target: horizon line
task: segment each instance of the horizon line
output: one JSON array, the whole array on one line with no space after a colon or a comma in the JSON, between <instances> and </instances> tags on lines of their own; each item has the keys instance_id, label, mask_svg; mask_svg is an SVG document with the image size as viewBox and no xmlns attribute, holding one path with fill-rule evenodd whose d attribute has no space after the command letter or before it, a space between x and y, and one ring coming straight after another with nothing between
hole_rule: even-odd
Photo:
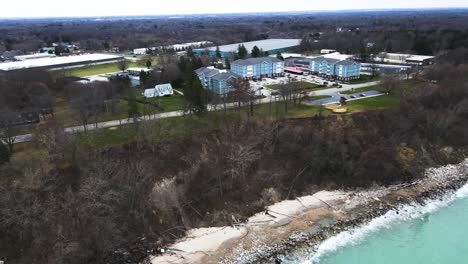
<instances>
[{"instance_id":1,"label":"horizon line","mask_svg":"<svg viewBox=\"0 0 468 264\"><path fill-rule=\"evenodd\" d=\"M212 15L248 15L271 14L289 14L294 13L299 14L303 14L345 12L358 12L395 11L426 11L449 10L468 10L468 7L424 7L420 8L385 8L363 9L341 9L319 10L311 10L303 11L305 10L289 11L279 11L257 12L245 12L223 13L184 13L162 14L152 14L130 15L95 15L89 16L85 15L79 16L53 16L45 17L47 16L29 17L0 17L0 21L5 20L23 20L46 19L66 19L70 20L73 19L88 18L86 19L95 18L133 18L156 17L188 17L193 16Z\"/></svg>"}]
</instances>

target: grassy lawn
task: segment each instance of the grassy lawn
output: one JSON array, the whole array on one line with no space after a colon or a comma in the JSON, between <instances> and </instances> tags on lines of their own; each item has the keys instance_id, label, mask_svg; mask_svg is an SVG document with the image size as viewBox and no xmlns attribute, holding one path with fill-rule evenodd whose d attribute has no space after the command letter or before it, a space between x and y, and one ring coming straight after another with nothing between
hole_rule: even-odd
<instances>
[{"instance_id":1,"label":"grassy lawn","mask_svg":"<svg viewBox=\"0 0 468 264\"><path fill-rule=\"evenodd\" d=\"M175 117L153 121L147 121L140 124L141 127L154 130L156 126L163 131L163 138L184 136L209 130L222 127L225 121L246 120L248 117L248 107L243 107L240 109L228 109L225 115L222 109L215 112L209 112L201 116L193 115L188 115L184 117ZM296 105L289 103L287 113L283 102L276 102L269 104L254 105L254 118L261 119L272 119L301 118L314 116L319 113L319 106L302 104ZM92 142L84 142L91 144L97 144L97 146L103 146L111 144L122 144L133 140L140 135L133 130L131 124L126 126L102 129L101 128ZM375 97L348 102L346 106L348 109L348 114L353 113L395 107L399 106L399 97L390 95ZM324 110L322 115L337 115L330 111Z\"/></svg>"},{"instance_id":2,"label":"grassy lawn","mask_svg":"<svg viewBox=\"0 0 468 264\"><path fill-rule=\"evenodd\" d=\"M115 63L100 64L87 66L83 67L71 68L70 69L55 71L60 74L67 76L71 76L82 77L88 76L108 73L115 72L119 72L118 63L114 62ZM138 61L134 62L127 60L129 69L131 67L146 67L146 61ZM157 61L153 57L152 61L152 65L155 65Z\"/></svg>"},{"instance_id":3,"label":"grassy lawn","mask_svg":"<svg viewBox=\"0 0 468 264\"><path fill-rule=\"evenodd\" d=\"M370 86L368 87L358 88L353 90L349 90L341 92L339 93L344 94L351 94L363 92L372 90L381 91L381 88L378 86Z\"/></svg>"},{"instance_id":4,"label":"grassy lawn","mask_svg":"<svg viewBox=\"0 0 468 264\"><path fill-rule=\"evenodd\" d=\"M225 114L222 108L215 112L209 112L200 116L192 115L142 122L138 124L138 129L135 129L134 125L125 125L118 127L107 128L89 131L88 134L80 133L76 133L76 138L81 145L88 148L98 148L110 145L123 144L132 141L137 138L141 139L143 135L148 136L152 136L157 135L159 130L159 137L164 139L176 137L186 136L222 127L226 121L245 120L248 118L265 119L272 119L301 118L314 116L319 113L320 106L303 104L295 105L289 102L287 113L283 102L273 102L254 106L254 117L248 117L248 107L245 106L240 109L227 109ZM369 98L353 101L347 103L348 113L352 113L394 107L399 106L399 97L390 95ZM169 109L175 109L183 100L182 96L169 97L161 98L161 104L166 106ZM335 114L325 109L322 114L326 116ZM126 113L122 113L122 117L126 117ZM150 133L146 132L142 134L142 131L151 131ZM126 109L122 103L122 109ZM115 115L113 117L109 119L115 119Z\"/></svg>"},{"instance_id":5,"label":"grassy lawn","mask_svg":"<svg viewBox=\"0 0 468 264\"><path fill-rule=\"evenodd\" d=\"M373 77L369 75L360 75L360 78L356 80L344 81L343 82L343 83L348 84L360 84L368 82L377 81L379 80L379 77L377 76Z\"/></svg>"},{"instance_id":6,"label":"grassy lawn","mask_svg":"<svg viewBox=\"0 0 468 264\"><path fill-rule=\"evenodd\" d=\"M230 122L238 120L246 120L248 117L248 107L245 106L240 109L227 109L225 115L223 109L213 112L209 112L200 116L196 115L192 115L142 122L139 125L140 132L133 129L133 125L127 125L116 127L101 129L92 132L92 137L86 136L82 133L78 134L80 143L84 144L90 147L99 147L116 144L124 144L142 136L139 133L145 129L155 130L160 129L163 138L169 138L190 135L222 127L225 122ZM268 118L277 119L292 118L309 117L318 113L318 106L300 104L295 106L291 103L288 104L288 111L286 112L283 102L276 102L278 103L254 105L254 114L253 118L262 119ZM328 114L324 110L323 114Z\"/></svg>"},{"instance_id":7,"label":"grassy lawn","mask_svg":"<svg viewBox=\"0 0 468 264\"><path fill-rule=\"evenodd\" d=\"M169 112L182 109L184 98L180 95L176 94L170 97L152 98L146 99L149 103L156 104L160 104L160 109L150 104L146 104L137 102L138 112L142 115L147 115L162 112ZM54 108L54 112L55 118L61 122L65 127L81 125L77 114L69 105L66 99L59 97ZM128 101L121 99L115 104L115 113L104 113L99 116L97 120L99 122L114 120L119 119L124 119L128 117ZM136 95L137 100L145 100L141 94L144 91L141 89L133 88Z\"/></svg>"},{"instance_id":8,"label":"grassy lawn","mask_svg":"<svg viewBox=\"0 0 468 264\"><path fill-rule=\"evenodd\" d=\"M316 84L308 82L302 81L298 81L299 85L304 89L309 90L320 90L316 88L327 88ZM276 90L280 89L283 85L281 84L273 84L269 85L266 85L266 87L271 89Z\"/></svg>"},{"instance_id":9,"label":"grassy lawn","mask_svg":"<svg viewBox=\"0 0 468 264\"><path fill-rule=\"evenodd\" d=\"M400 105L400 97L393 95L384 95L380 96L374 97L352 101L349 101L346 105L350 113L356 112L360 112L372 110L384 109L388 108L397 107Z\"/></svg>"}]
</instances>

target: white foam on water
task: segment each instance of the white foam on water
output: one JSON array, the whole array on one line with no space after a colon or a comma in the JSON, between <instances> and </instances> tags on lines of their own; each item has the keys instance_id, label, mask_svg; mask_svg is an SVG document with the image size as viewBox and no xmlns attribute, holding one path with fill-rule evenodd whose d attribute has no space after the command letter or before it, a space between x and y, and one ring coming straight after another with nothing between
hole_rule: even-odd
<instances>
[{"instance_id":1,"label":"white foam on water","mask_svg":"<svg viewBox=\"0 0 468 264\"><path fill-rule=\"evenodd\" d=\"M441 199L430 200L424 205L420 205L415 203L401 206L397 209L391 210L385 214L372 220L366 224L348 231L344 231L334 236L327 239L315 248L313 255L302 261L302 264L319 263L320 259L328 254L332 253L343 247L358 244L371 234L385 228L391 228L399 222L413 219L417 219L425 215L429 214L447 206L457 199L468 197L468 183L454 193L449 194Z\"/></svg>"}]
</instances>

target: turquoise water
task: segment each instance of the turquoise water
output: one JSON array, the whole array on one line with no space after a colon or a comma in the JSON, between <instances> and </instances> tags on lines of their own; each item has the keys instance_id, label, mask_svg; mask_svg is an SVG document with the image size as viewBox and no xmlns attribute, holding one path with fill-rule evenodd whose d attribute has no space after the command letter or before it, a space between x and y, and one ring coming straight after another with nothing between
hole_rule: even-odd
<instances>
[{"instance_id":1,"label":"turquoise water","mask_svg":"<svg viewBox=\"0 0 468 264\"><path fill-rule=\"evenodd\" d=\"M388 264L392 263L407 264L449 264L468 263L468 186L465 186L453 195L448 196L442 200L432 201L424 206L407 206L401 207L398 214L394 210L381 217L375 219L368 224L349 232L344 232L323 242L313 255L299 257L286 263L342 264L364 264L371 263Z\"/></svg>"}]
</instances>

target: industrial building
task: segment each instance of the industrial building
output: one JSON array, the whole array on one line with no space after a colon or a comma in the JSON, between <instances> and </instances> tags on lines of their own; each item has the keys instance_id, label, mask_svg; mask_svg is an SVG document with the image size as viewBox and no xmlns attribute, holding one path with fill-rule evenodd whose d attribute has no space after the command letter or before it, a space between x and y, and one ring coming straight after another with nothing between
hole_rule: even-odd
<instances>
[{"instance_id":1,"label":"industrial building","mask_svg":"<svg viewBox=\"0 0 468 264\"><path fill-rule=\"evenodd\" d=\"M212 66L209 67L200 68L195 71L198 76L203 87L215 93L220 94L226 94L234 89L231 84L232 80L240 77L228 70L221 70L217 69Z\"/></svg>"},{"instance_id":2,"label":"industrial building","mask_svg":"<svg viewBox=\"0 0 468 264\"><path fill-rule=\"evenodd\" d=\"M119 61L124 59L123 56L112 55L104 54L87 54L83 55L67 56L62 57L44 58L32 59L21 61L8 62L4 63L0 63L0 71L11 71L25 69L39 68L51 70L54 70L70 68L81 67L90 65L110 63Z\"/></svg>"},{"instance_id":3,"label":"industrial building","mask_svg":"<svg viewBox=\"0 0 468 264\"><path fill-rule=\"evenodd\" d=\"M239 46L242 45L245 47L248 52L251 52L254 46L256 46L264 52L268 54L275 54L279 52L287 52L295 49L300 46L301 39L267 39L261 40L248 42L238 43L220 46L219 47L220 52L222 57L226 57L233 56L237 51ZM206 48L194 49L193 52L199 55L203 54L206 52L211 56L216 56L216 51L217 47L212 47L210 48Z\"/></svg>"},{"instance_id":4,"label":"industrial building","mask_svg":"<svg viewBox=\"0 0 468 264\"><path fill-rule=\"evenodd\" d=\"M389 53L381 52L373 59L377 62L389 63L398 64L418 65L420 66L433 64L435 56L415 55L411 54Z\"/></svg>"},{"instance_id":5,"label":"industrial building","mask_svg":"<svg viewBox=\"0 0 468 264\"><path fill-rule=\"evenodd\" d=\"M365 63L361 63L361 72L368 74L373 74L377 73L386 74L409 74L413 71L415 66L407 65L384 64Z\"/></svg>"},{"instance_id":6,"label":"industrial building","mask_svg":"<svg viewBox=\"0 0 468 264\"><path fill-rule=\"evenodd\" d=\"M237 60L231 63L231 71L235 74L239 76L244 78L253 79L267 77L278 77L284 75L284 61L276 58L270 57L263 57L259 58L251 58L247 59Z\"/></svg>"},{"instance_id":7,"label":"industrial building","mask_svg":"<svg viewBox=\"0 0 468 264\"><path fill-rule=\"evenodd\" d=\"M21 61L34 59L45 58L49 58L56 57L56 55L55 54L43 53L35 53L33 54L25 55L15 56L14 59L18 61Z\"/></svg>"},{"instance_id":8,"label":"industrial building","mask_svg":"<svg viewBox=\"0 0 468 264\"><path fill-rule=\"evenodd\" d=\"M159 50L166 50L183 51L189 48L190 47L195 48L199 48L203 46L209 46L213 44L212 42L208 41L201 41L197 42L191 42L179 44L166 45L162 46L145 48L138 48L133 50L133 54L136 55L144 55L149 53L150 52L155 52Z\"/></svg>"}]
</instances>

